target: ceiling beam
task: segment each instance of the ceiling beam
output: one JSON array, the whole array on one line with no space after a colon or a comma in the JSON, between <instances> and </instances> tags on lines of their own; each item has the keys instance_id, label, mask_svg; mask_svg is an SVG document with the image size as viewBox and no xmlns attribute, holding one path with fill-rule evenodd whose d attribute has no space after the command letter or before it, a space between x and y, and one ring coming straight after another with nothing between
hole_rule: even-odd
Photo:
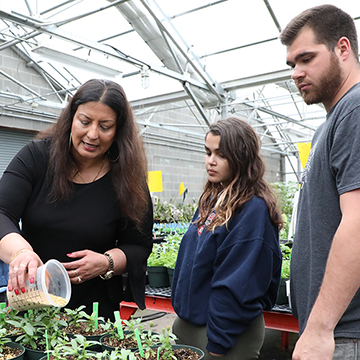
<instances>
[{"instance_id":1,"label":"ceiling beam","mask_svg":"<svg viewBox=\"0 0 360 360\"><path fill-rule=\"evenodd\" d=\"M291 80L291 70L281 70L274 72L266 73L249 77L224 82L219 85L228 92L237 90L239 89L255 87L278 82L289 80ZM185 91L178 91L180 92L175 92L147 98L132 101L132 105L135 109L139 107L159 105L164 103L168 103L172 102L181 101L189 98Z\"/></svg>"},{"instance_id":2,"label":"ceiling beam","mask_svg":"<svg viewBox=\"0 0 360 360\"><path fill-rule=\"evenodd\" d=\"M267 73L259 74L251 76L224 82L220 85L228 92L245 88L255 87L277 82L290 81L291 79L292 69L283 69L276 71Z\"/></svg>"},{"instance_id":3,"label":"ceiling beam","mask_svg":"<svg viewBox=\"0 0 360 360\"><path fill-rule=\"evenodd\" d=\"M113 47L104 45L94 41L74 35L73 33L69 33L58 28L56 24L47 24L36 21L32 21L17 14L12 13L8 13L0 9L0 18L4 18L20 25L39 31L39 32L65 40L74 44L80 46L93 50L112 57L118 60L127 62L141 69L145 65L149 66L152 71L177 80L183 83L187 82L193 86L203 90L208 90L208 86L204 83L196 79L191 78L185 74L181 74L163 67L152 64L146 64L122 53Z\"/></svg>"}]
</instances>

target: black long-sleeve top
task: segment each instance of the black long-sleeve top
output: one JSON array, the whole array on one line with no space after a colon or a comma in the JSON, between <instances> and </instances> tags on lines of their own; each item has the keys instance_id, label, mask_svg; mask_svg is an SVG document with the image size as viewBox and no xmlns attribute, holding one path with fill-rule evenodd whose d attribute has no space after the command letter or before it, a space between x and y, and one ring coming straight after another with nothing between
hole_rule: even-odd
<instances>
[{"instance_id":1,"label":"black long-sleeve top","mask_svg":"<svg viewBox=\"0 0 360 360\"><path fill-rule=\"evenodd\" d=\"M80 284L72 285L72 296L67 307L74 308L86 304L90 312L94 301L99 302L99 314L106 317L112 317L113 311L119 309L119 301L124 300L134 300L141 309L145 308L144 297L146 262L152 248L152 234L153 218L151 201L149 196L149 208L142 232L136 229L134 225L123 217L116 198L111 178L111 171L98 180L88 184L74 184L74 193L70 200L53 203L48 200L49 187L46 178L46 173L49 156L49 140L35 140L26 145L12 160L0 181L0 239L10 232L19 233L28 241L44 263L50 259L56 259L61 262L73 261L66 254L86 249L101 253L116 247L120 248L126 255L128 273L125 290L123 290L122 276L115 276L106 282L98 277ZM20 218L23 226L19 229Z\"/></svg>"}]
</instances>

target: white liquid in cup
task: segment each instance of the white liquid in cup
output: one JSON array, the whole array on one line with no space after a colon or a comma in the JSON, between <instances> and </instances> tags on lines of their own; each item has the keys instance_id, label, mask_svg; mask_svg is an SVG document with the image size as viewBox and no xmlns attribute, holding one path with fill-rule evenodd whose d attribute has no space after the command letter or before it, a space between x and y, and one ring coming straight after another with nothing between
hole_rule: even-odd
<instances>
[{"instance_id":1,"label":"white liquid in cup","mask_svg":"<svg viewBox=\"0 0 360 360\"><path fill-rule=\"evenodd\" d=\"M65 268L63 266L59 261L51 259L43 265L38 268L36 274L36 279L32 285L26 276L26 284L25 293L20 292L17 296L14 291L7 291L7 295L9 306L16 310L20 311L24 310L55 306L60 307L66 306L70 299L71 293L71 285L70 280Z\"/></svg>"}]
</instances>

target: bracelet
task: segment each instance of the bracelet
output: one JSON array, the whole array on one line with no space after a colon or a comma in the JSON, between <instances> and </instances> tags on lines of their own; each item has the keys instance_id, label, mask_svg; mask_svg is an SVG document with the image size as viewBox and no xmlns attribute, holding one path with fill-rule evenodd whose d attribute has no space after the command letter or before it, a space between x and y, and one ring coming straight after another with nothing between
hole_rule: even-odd
<instances>
[{"instance_id":1,"label":"bracelet","mask_svg":"<svg viewBox=\"0 0 360 360\"><path fill-rule=\"evenodd\" d=\"M25 248L27 249L23 249L14 254L10 261L10 262L14 260L17 256L24 252L28 251L32 251L31 249Z\"/></svg>"},{"instance_id":2,"label":"bracelet","mask_svg":"<svg viewBox=\"0 0 360 360\"><path fill-rule=\"evenodd\" d=\"M109 263L109 266L107 272L103 275L99 275L101 279L106 280L108 280L113 277L115 273L114 270L114 263L112 258L110 254L108 253L104 253Z\"/></svg>"},{"instance_id":3,"label":"bracelet","mask_svg":"<svg viewBox=\"0 0 360 360\"><path fill-rule=\"evenodd\" d=\"M110 254L108 253L104 253L105 257L106 256L109 263L109 266L107 271L115 270L114 269L114 263L112 258Z\"/></svg>"}]
</instances>

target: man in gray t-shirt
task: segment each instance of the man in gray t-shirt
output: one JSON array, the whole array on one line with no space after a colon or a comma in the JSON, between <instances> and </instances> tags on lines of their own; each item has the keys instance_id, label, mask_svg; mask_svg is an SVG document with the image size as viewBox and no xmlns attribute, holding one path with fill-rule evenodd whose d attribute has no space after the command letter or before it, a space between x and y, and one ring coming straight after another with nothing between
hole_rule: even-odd
<instances>
[{"instance_id":1,"label":"man in gray t-shirt","mask_svg":"<svg viewBox=\"0 0 360 360\"><path fill-rule=\"evenodd\" d=\"M293 311L299 320L300 336L293 353L293 360L322 359L336 359L340 360L360 359L360 341L353 341L360 338L360 228L360 72L356 29L352 17L333 5L322 5L304 11L290 22L280 35L280 40L287 48L287 62L294 70L292 77L306 104L322 103L327 111L326 121L319 127L314 136L311 151L302 178L295 237L293 247L291 267L291 292ZM338 350L345 347L349 354L358 352L358 356L351 355L347 357Z\"/></svg>"}]
</instances>

